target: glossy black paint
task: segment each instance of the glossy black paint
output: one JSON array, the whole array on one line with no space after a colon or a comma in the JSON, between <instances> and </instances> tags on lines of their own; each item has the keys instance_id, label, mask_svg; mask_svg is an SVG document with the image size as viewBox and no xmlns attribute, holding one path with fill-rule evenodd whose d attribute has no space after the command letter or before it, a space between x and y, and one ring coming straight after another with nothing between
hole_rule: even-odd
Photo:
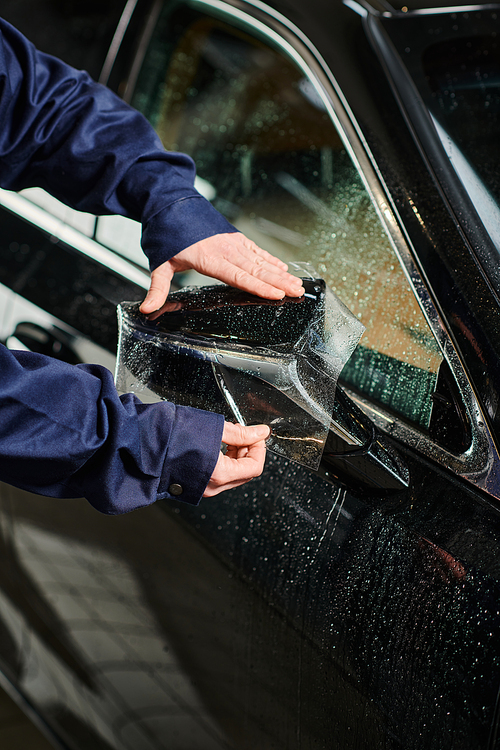
<instances>
[{"instance_id":1,"label":"glossy black paint","mask_svg":"<svg viewBox=\"0 0 500 750\"><path fill-rule=\"evenodd\" d=\"M325 284L322 279L303 279L305 294L298 298L287 298L275 301L269 301L227 286L206 287L196 294L180 291L171 295L160 316L138 316L145 330L152 332L174 332L224 340L233 339L246 346L268 346L294 343L303 336L312 318L324 315L324 300Z\"/></svg>"},{"instance_id":2,"label":"glossy black paint","mask_svg":"<svg viewBox=\"0 0 500 750\"><path fill-rule=\"evenodd\" d=\"M262 478L194 508L164 502L122 518L99 517L84 501L49 501L3 486L0 495L0 658L3 672L31 701L66 747L72 750L164 747L170 750L336 748L343 750L493 750L498 747L498 698L500 683L500 516L497 502L402 443L385 438L409 472L408 488L369 488L341 464L338 444L330 444L318 474L270 454ZM497 301L471 250L472 242L443 196L439 181L410 130L362 15L340 2L281 0L270 4L299 26L321 52L337 79L390 192L431 295L492 424L497 429L500 315ZM0 283L112 352L116 342L115 304L141 295L137 288L2 209L0 216ZM456 452L469 446L471 431L452 373L441 367L432 421L435 439ZM150 3L139 3L110 79L122 91L138 33L151 11ZM235 4L263 19L261 12L239 1Z\"/></svg>"},{"instance_id":3,"label":"glossy black paint","mask_svg":"<svg viewBox=\"0 0 500 750\"><path fill-rule=\"evenodd\" d=\"M225 737L222 747L449 748L488 747L500 667L498 656L498 515L478 498L449 483L451 479L418 461L413 465L420 492L388 499L334 489L306 471L274 457L269 461L262 483L232 492L198 511L179 506L156 506L152 512L118 519L97 519L83 503L44 503L21 493L14 495L13 519L21 529L26 522L70 545L104 548L131 569L142 590L139 617L153 617L163 640L174 652ZM59 663L84 688L82 668L94 682L96 695L106 695L106 661L89 662L64 653L61 629L73 639L79 622L62 622L46 600L47 592L20 585L27 577L21 556L8 558L16 583L16 600L24 612L42 611L44 627L31 617L34 645L44 638L48 621ZM58 718L63 709L54 704L47 715L64 738L65 734ZM119 721L144 722L148 714L130 709ZM162 673L166 666L159 660L146 662L149 674ZM69 588L78 599L85 591L76 576ZM167 731L164 746L177 746ZM73 737L68 746L80 747Z\"/></svg>"},{"instance_id":4,"label":"glossy black paint","mask_svg":"<svg viewBox=\"0 0 500 750\"><path fill-rule=\"evenodd\" d=\"M283 660L282 669L299 669L294 678L299 692L295 718L300 740L290 746L322 746L330 736L337 747L412 747L431 748L487 746L498 677L498 658L488 651L487 641L493 647L498 620L498 585L479 571L473 573L465 561L435 544L437 514L443 520L447 504L455 505L447 483L433 473L418 472L419 492L428 493L425 503L410 505L403 498L357 497L348 490L340 490L332 508L332 496L321 483L293 467L274 466L266 471L267 502L251 491L240 493L237 516L240 536L235 543L233 527L235 498L224 500L215 517L201 524L188 512L189 519L222 555L229 555L232 561L306 642L305 652L316 651L318 658L302 662L292 656ZM476 707L465 695L484 678L493 691L488 695L480 691ZM455 534L475 534L454 509ZM475 528L470 505L464 515ZM481 657L471 642L481 639ZM439 532L442 542L446 534L446 522ZM264 627L259 645L265 649ZM419 535L413 530L420 520ZM347 689L339 690L338 679Z\"/></svg>"}]
</instances>

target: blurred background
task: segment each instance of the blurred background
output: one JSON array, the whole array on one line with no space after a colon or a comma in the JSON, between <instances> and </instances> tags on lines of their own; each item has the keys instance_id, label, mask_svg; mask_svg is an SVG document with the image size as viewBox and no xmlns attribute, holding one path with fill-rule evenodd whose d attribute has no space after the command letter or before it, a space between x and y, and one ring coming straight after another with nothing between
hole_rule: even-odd
<instances>
[{"instance_id":1,"label":"blurred background","mask_svg":"<svg viewBox=\"0 0 500 750\"><path fill-rule=\"evenodd\" d=\"M98 78L102 64L126 0L2 0L0 7L0 15L15 26L41 50L59 57L76 68L87 70L94 78Z\"/></svg>"}]
</instances>

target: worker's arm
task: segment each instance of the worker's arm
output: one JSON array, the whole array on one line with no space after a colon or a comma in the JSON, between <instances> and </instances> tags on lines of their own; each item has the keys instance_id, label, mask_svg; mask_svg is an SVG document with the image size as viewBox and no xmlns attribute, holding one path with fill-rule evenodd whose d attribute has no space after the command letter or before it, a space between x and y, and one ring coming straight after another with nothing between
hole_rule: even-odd
<instances>
[{"instance_id":1,"label":"worker's arm","mask_svg":"<svg viewBox=\"0 0 500 750\"><path fill-rule=\"evenodd\" d=\"M111 373L102 367L91 365L73 366L41 355L25 352L11 352L0 344L0 478L7 483L43 495L64 498L84 496L99 511L110 514L124 513L150 504L159 498L173 498L194 504L199 502L219 461L224 422L223 416L169 403L143 404L133 394L118 397ZM239 480L246 475L237 464L233 468L225 462L216 474L215 481L225 485ZM256 442L252 432L249 442ZM250 474L259 468L253 465Z\"/></svg>"},{"instance_id":2,"label":"worker's arm","mask_svg":"<svg viewBox=\"0 0 500 750\"><path fill-rule=\"evenodd\" d=\"M0 18L0 186L16 190L32 186L40 186L75 209L100 214L121 214L140 221L143 227L142 244L153 272L152 285L144 310L160 307L168 292L171 276L175 270L192 268L256 294L272 298L301 294L300 282L286 272L285 265L243 237L194 187L195 167L189 156L165 151L160 140L145 118L106 88L97 84L83 71L77 71L55 58L40 52L15 29Z\"/></svg>"}]
</instances>

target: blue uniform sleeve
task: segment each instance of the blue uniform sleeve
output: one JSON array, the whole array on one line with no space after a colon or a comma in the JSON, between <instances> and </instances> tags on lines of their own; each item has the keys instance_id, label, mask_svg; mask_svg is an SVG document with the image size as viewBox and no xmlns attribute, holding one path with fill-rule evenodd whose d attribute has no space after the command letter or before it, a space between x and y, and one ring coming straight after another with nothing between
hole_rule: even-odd
<instances>
[{"instance_id":1,"label":"blue uniform sleeve","mask_svg":"<svg viewBox=\"0 0 500 750\"><path fill-rule=\"evenodd\" d=\"M139 220L143 225L143 247L153 269L192 243L221 232L236 231L193 187L195 172L192 160L183 154L167 153L151 127L142 116L84 73L36 50L20 33L0 18L0 186L15 190L39 185L75 209L97 213L117 213ZM144 405L132 394L118 397L111 374L100 366L73 366L32 353L12 353L0 345L0 478L12 485L44 495L59 497L86 497L95 508L110 515L126 512L169 496L197 505L218 460L224 417L168 403Z\"/></svg>"},{"instance_id":2,"label":"blue uniform sleeve","mask_svg":"<svg viewBox=\"0 0 500 750\"><path fill-rule=\"evenodd\" d=\"M220 449L224 421L222 416L169 403L144 404L132 394L119 397L110 372L96 365L73 366L38 354L11 351L0 345L0 476L3 481L38 494L61 498L84 497L99 511L109 514L120 514L151 504L159 498L173 498L197 505L215 468Z\"/></svg>"},{"instance_id":3,"label":"blue uniform sleeve","mask_svg":"<svg viewBox=\"0 0 500 750\"><path fill-rule=\"evenodd\" d=\"M155 132L144 117L82 71L77 71L55 58L40 52L8 23L0 19L0 186L15 190L35 186L43 188L73 208L98 214L121 214L142 222L143 228L142 244L152 270L194 242L220 233L237 231L194 187L195 168L192 160L185 154L166 152Z\"/></svg>"}]
</instances>

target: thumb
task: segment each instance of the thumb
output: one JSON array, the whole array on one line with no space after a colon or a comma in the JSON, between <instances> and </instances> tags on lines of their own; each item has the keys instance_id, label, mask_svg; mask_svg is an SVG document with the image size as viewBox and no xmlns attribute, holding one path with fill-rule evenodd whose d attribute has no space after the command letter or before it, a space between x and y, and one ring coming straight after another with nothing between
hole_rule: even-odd
<instances>
[{"instance_id":1,"label":"thumb","mask_svg":"<svg viewBox=\"0 0 500 750\"><path fill-rule=\"evenodd\" d=\"M168 295L172 278L174 272L171 264L167 261L152 272L151 277L151 281L149 290L145 298L140 307L140 311L145 314L151 313L159 309L164 303Z\"/></svg>"},{"instance_id":2,"label":"thumb","mask_svg":"<svg viewBox=\"0 0 500 750\"><path fill-rule=\"evenodd\" d=\"M226 422L223 430L222 441L228 445L237 446L249 446L268 438L270 434L270 428L266 425L242 426L244 425Z\"/></svg>"}]
</instances>

